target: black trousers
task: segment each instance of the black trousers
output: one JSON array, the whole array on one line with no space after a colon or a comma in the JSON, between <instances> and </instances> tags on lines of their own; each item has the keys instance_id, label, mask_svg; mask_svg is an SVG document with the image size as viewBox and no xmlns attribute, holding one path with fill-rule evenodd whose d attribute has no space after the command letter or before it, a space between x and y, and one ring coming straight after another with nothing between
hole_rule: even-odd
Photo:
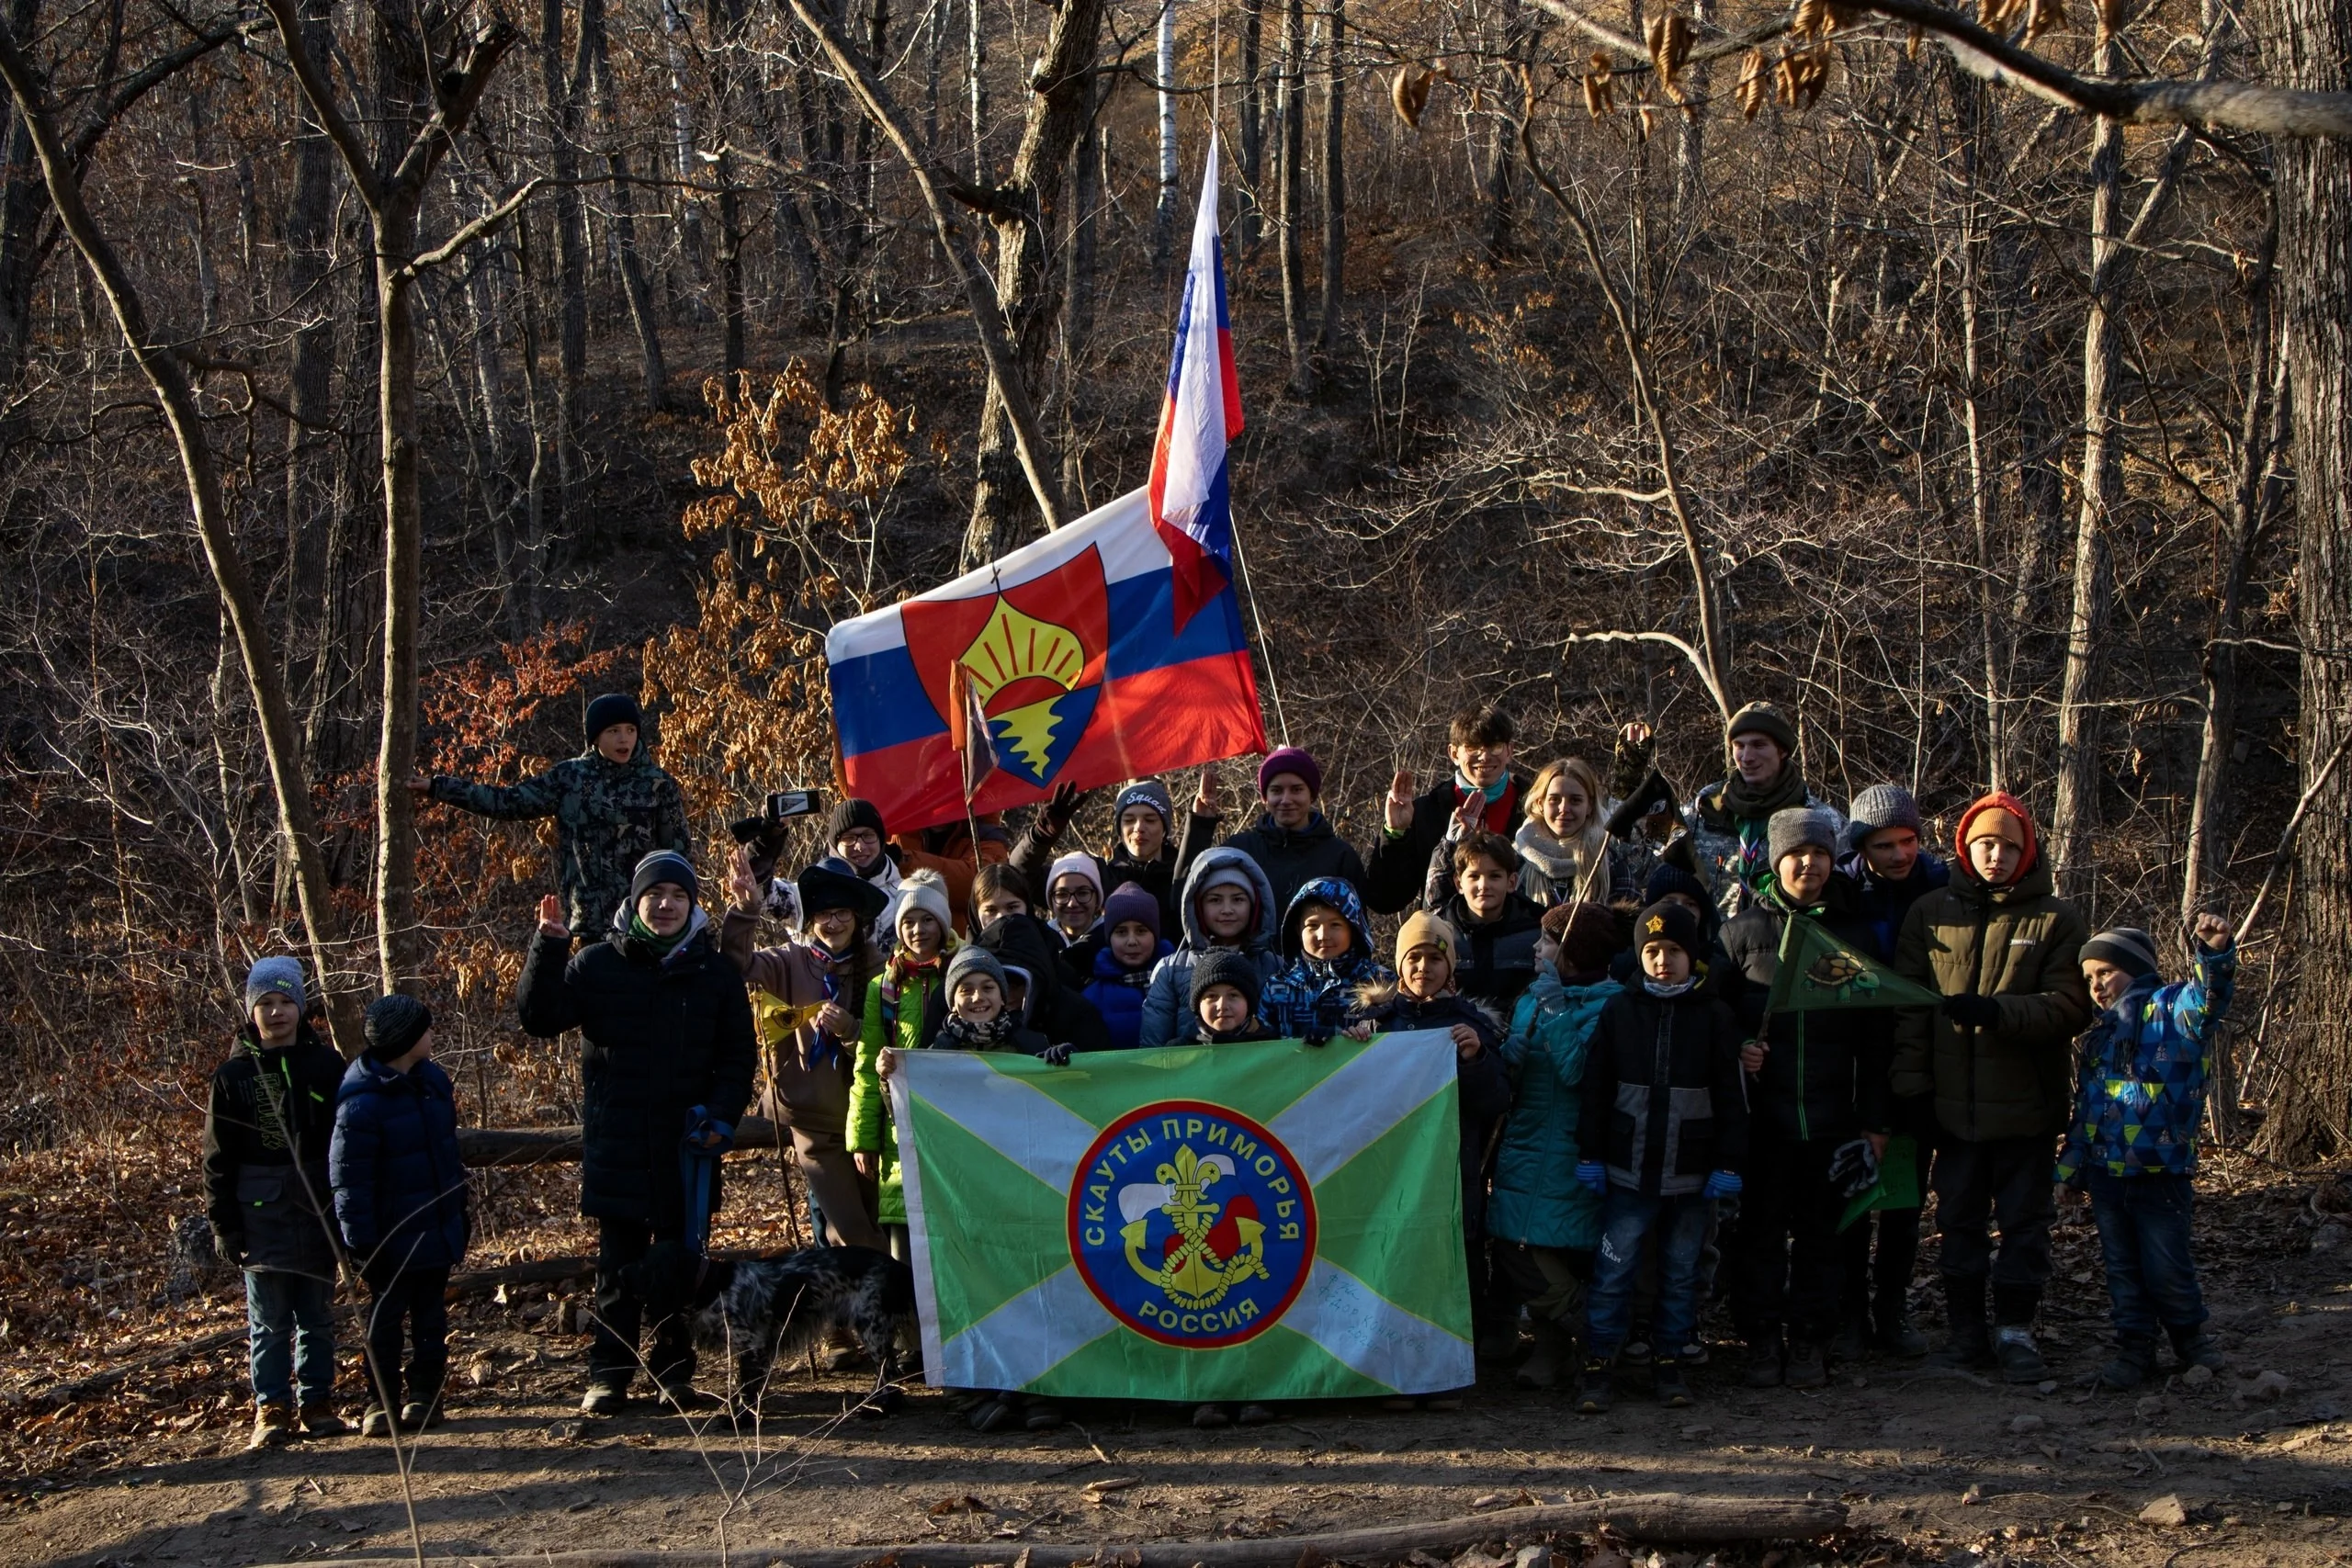
<instances>
[{"instance_id":1,"label":"black trousers","mask_svg":"<svg viewBox=\"0 0 2352 1568\"><path fill-rule=\"evenodd\" d=\"M2030 1325L2052 1268L2051 1235L2054 1222L2052 1136L2039 1136L1976 1141L1950 1138L1939 1143L1933 1180L1941 1233L1940 1271L1946 1281L1980 1293L1989 1278L1996 1325ZM1987 1222L1998 1230L1997 1251Z\"/></svg>"},{"instance_id":2,"label":"black trousers","mask_svg":"<svg viewBox=\"0 0 2352 1568\"><path fill-rule=\"evenodd\" d=\"M1845 1202L1829 1181L1826 1168L1838 1145L1828 1140L1802 1141L1764 1138L1752 1143L1742 1190L1740 1217L1735 1241L1734 1311L1748 1341L1769 1340L1785 1326L1797 1338L1821 1344L1835 1335L1841 1301L1842 1251L1835 1227Z\"/></svg>"},{"instance_id":3,"label":"black trousers","mask_svg":"<svg viewBox=\"0 0 2352 1568\"><path fill-rule=\"evenodd\" d=\"M1918 1253L1921 1210L1877 1210L1863 1213L1840 1237L1844 1316L1866 1326L1874 1321L1883 1323L1907 1306L1907 1292Z\"/></svg>"},{"instance_id":4,"label":"black trousers","mask_svg":"<svg viewBox=\"0 0 2352 1568\"><path fill-rule=\"evenodd\" d=\"M600 1221L594 1298L595 1317L589 1355L590 1381L625 1389L639 1368L638 1349L644 1305L623 1284L622 1270L643 1257L655 1241L680 1239L684 1227L658 1227L640 1220L605 1218ZM691 1380L696 1364L689 1321L682 1314L653 1325L654 1341L643 1362L657 1382L666 1385Z\"/></svg>"},{"instance_id":5,"label":"black trousers","mask_svg":"<svg viewBox=\"0 0 2352 1568\"><path fill-rule=\"evenodd\" d=\"M371 1374L370 1396L384 1399L386 1408L396 1412L406 1400L430 1404L439 1393L446 1375L448 1319L446 1296L450 1269L445 1267L411 1269L365 1276L371 1295L366 1337ZM405 1370L401 1364L404 1337L410 1349Z\"/></svg>"}]
</instances>

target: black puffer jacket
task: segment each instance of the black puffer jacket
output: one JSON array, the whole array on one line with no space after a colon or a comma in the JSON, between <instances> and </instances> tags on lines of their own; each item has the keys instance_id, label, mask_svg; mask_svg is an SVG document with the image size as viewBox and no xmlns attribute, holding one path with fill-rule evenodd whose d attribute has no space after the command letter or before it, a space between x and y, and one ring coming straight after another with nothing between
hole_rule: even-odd
<instances>
[{"instance_id":1,"label":"black puffer jacket","mask_svg":"<svg viewBox=\"0 0 2352 1568\"><path fill-rule=\"evenodd\" d=\"M1848 1140L1865 1129L1885 1130L1890 1111L1888 1079L1894 1015L1891 1010L1778 1012L1770 1020L1764 1066L1752 1081L1750 1110L1753 1136L1781 1141ZM1747 908L1724 925L1720 937L1724 993L1738 1016L1743 1039L1756 1039L1778 971L1778 955L1792 906L1769 873ZM1873 950L1871 932L1851 907L1850 885L1834 876L1817 900L1803 908L1834 935L1866 953Z\"/></svg>"},{"instance_id":2,"label":"black puffer jacket","mask_svg":"<svg viewBox=\"0 0 2352 1568\"><path fill-rule=\"evenodd\" d=\"M1697 1193L1713 1169L1742 1170L1747 1156L1747 1124L1738 1058L1739 1032L1734 1012L1702 983L1674 998L1654 997L1638 981L1607 1003L1595 1027L1587 1059L1580 1127L1590 1140L1585 1146L1608 1165L1611 1184L1654 1196Z\"/></svg>"},{"instance_id":3,"label":"black puffer jacket","mask_svg":"<svg viewBox=\"0 0 2352 1568\"><path fill-rule=\"evenodd\" d=\"M1483 924L1475 921L1465 899L1455 893L1439 912L1455 930L1462 944L1453 978L1461 995L1508 1018L1521 995L1532 984L1536 975L1535 950L1540 936L1544 909L1513 887L1499 916Z\"/></svg>"},{"instance_id":4,"label":"black puffer jacket","mask_svg":"<svg viewBox=\"0 0 2352 1568\"><path fill-rule=\"evenodd\" d=\"M1006 968L1022 970L1029 978L1023 1015L1024 1026L1043 1036L1046 1044L1069 1044L1078 1052L1112 1050L1113 1044L1100 1010L1067 981L1061 957L1053 951L1042 923L1028 916L1010 915L990 923L972 941L994 954ZM926 1014L922 1044L931 1046L946 1014L944 1008Z\"/></svg>"},{"instance_id":5,"label":"black puffer jacket","mask_svg":"<svg viewBox=\"0 0 2352 1568\"><path fill-rule=\"evenodd\" d=\"M1366 868L1354 847L1338 835L1330 823L1318 810L1296 831L1282 828L1269 816L1262 816L1257 824L1228 836L1222 845L1247 853L1265 874L1272 888L1276 911L1286 910L1297 891L1308 882L1323 877L1342 878L1362 892L1367 880Z\"/></svg>"},{"instance_id":6,"label":"black puffer jacket","mask_svg":"<svg viewBox=\"0 0 2352 1568\"><path fill-rule=\"evenodd\" d=\"M201 1140L209 1224L226 1247L243 1257L246 1267L332 1277L335 1262L327 1230L332 1224L329 1166L336 1099L345 1066L343 1059L304 1022L288 1047L261 1049L250 1026L241 1032L232 1055L213 1073Z\"/></svg>"},{"instance_id":7,"label":"black puffer jacket","mask_svg":"<svg viewBox=\"0 0 2352 1568\"><path fill-rule=\"evenodd\" d=\"M690 1108L700 1106L719 1122L739 1122L752 1095L756 1059L752 1010L741 974L716 948L706 926L662 960L627 936L615 936L568 957L569 938L535 938L515 998L523 1027L533 1035L550 1039L576 1027L582 1032L583 1140L581 1213L593 1217L643 1220L662 1228L683 1224L684 1214L679 1156Z\"/></svg>"}]
</instances>

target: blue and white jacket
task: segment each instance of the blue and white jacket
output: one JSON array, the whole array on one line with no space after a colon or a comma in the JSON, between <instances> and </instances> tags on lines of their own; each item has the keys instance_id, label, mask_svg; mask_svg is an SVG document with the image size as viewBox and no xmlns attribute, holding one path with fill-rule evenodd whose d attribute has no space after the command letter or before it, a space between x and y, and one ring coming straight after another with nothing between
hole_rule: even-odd
<instances>
[{"instance_id":1,"label":"blue and white jacket","mask_svg":"<svg viewBox=\"0 0 2352 1568\"><path fill-rule=\"evenodd\" d=\"M2073 1182L2094 1165L2119 1178L2144 1174L2192 1175L2196 1168L2198 1137L2210 1077L2211 1040L2232 998L2236 955L2233 948L2216 953L2199 947L2194 980L2162 987L2154 976L2138 982L2114 1005L2098 1015L2078 1041L2076 1105L2056 1170L2058 1180Z\"/></svg>"}]
</instances>

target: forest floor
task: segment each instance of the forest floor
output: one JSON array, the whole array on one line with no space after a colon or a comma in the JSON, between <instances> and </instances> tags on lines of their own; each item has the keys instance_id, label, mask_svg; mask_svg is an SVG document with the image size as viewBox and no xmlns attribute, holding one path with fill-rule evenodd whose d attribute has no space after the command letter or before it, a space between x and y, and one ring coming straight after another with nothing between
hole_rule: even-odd
<instances>
[{"instance_id":1,"label":"forest floor","mask_svg":"<svg viewBox=\"0 0 2352 1568\"><path fill-rule=\"evenodd\" d=\"M1735 1345L1699 1372L1693 1408L1661 1410L1635 1381L1608 1416L1578 1417L1560 1394L1519 1391L1497 1370L1462 1412L1389 1414L1357 1404L1302 1404L1263 1429L1201 1433L1171 1407L1080 1403L1057 1432L976 1437L940 1392L918 1389L890 1420L843 1416L865 1385L856 1371L792 1377L773 1395L756 1435L640 1405L620 1419L583 1422L573 1409L582 1379L576 1295L538 1290L464 1300L454 1314L452 1420L416 1442L412 1471L417 1524L428 1554L468 1556L586 1549L730 1549L750 1562L789 1557L788 1547L983 1540L1052 1564L1050 1546L1282 1535L1495 1512L1494 1543L1516 1542L1508 1510L1523 1504L1664 1491L1701 1497L1841 1498L1852 1510L1845 1535L1788 1551L1718 1552L1723 1564L1933 1562L1950 1568L2155 1568L2352 1562L2352 1251L2341 1176L2282 1172L2227 1154L2209 1160L2199 1224L2216 1327L2233 1369L2196 1387L2176 1378L2132 1395L2093 1395L2079 1383L2104 1358L2104 1292L2086 1212L2068 1212L2043 1330L2054 1379L2036 1389L1877 1359L1845 1366L1823 1391L1741 1389ZM26 1267L71 1217L68 1203L34 1199L22 1161L0 1165L0 1278L11 1319L0 1335L0 1562L83 1565L404 1558L411 1549L400 1481L389 1446L352 1436L247 1454L241 1345L187 1359L74 1404L43 1397L55 1381L237 1321L228 1291L169 1313L113 1312L99 1355L27 1344ZM1587 1540L1561 1559L1628 1568L1613 1546ZM1699 1556L1634 1552L1641 1568L1703 1568Z\"/></svg>"}]
</instances>

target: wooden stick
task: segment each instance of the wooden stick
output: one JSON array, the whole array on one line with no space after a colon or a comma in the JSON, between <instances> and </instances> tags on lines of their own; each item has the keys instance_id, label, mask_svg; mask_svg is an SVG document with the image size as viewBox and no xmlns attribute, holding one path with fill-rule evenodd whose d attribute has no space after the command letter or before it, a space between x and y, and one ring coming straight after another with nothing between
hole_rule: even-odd
<instances>
[{"instance_id":1,"label":"wooden stick","mask_svg":"<svg viewBox=\"0 0 2352 1568\"><path fill-rule=\"evenodd\" d=\"M1293 1568L1304 1559L1363 1562L1399 1559L1415 1551L1451 1551L1479 1541L1605 1529L1628 1539L1664 1543L1709 1544L1820 1538L1845 1528L1848 1509L1840 1503L1777 1499L1702 1498L1662 1494L1504 1509L1470 1516L1308 1535L1241 1540L1052 1545L1030 1542L1021 1550L1035 1568ZM886 1562L896 1568L973 1568L1009 1561L1007 1542L922 1542L842 1547L742 1544L722 1551L586 1551L502 1556L430 1558L430 1568L720 1568L748 1562L785 1564L792 1568L859 1568ZM344 1563L387 1565L412 1558L340 1558Z\"/></svg>"}]
</instances>

